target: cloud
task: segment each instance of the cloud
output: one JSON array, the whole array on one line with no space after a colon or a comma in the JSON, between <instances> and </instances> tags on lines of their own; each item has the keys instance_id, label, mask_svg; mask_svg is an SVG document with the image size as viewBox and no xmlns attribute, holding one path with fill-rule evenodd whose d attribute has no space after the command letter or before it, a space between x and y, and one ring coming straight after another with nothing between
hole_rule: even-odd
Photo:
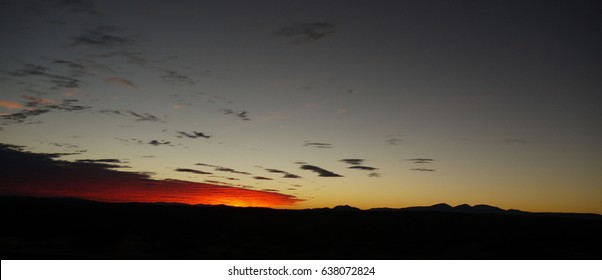
<instances>
[{"instance_id":1,"label":"cloud","mask_svg":"<svg viewBox=\"0 0 602 280\"><path fill-rule=\"evenodd\" d=\"M274 179L266 177L258 176L254 176L253 178L257 180L272 180Z\"/></svg>"},{"instance_id":2,"label":"cloud","mask_svg":"<svg viewBox=\"0 0 602 280\"><path fill-rule=\"evenodd\" d=\"M94 14L98 14L99 13L95 10L94 3L90 1L80 0L59 0L58 3L63 7L67 9L72 12L78 12Z\"/></svg>"},{"instance_id":3,"label":"cloud","mask_svg":"<svg viewBox=\"0 0 602 280\"><path fill-rule=\"evenodd\" d=\"M167 83L174 85L180 85L184 84L193 85L194 83L189 77L181 74L175 71L169 70L161 70L162 74L161 78Z\"/></svg>"},{"instance_id":4,"label":"cloud","mask_svg":"<svg viewBox=\"0 0 602 280\"><path fill-rule=\"evenodd\" d=\"M171 143L170 141L158 140L152 140L147 143L154 146L166 145L170 145Z\"/></svg>"},{"instance_id":5,"label":"cloud","mask_svg":"<svg viewBox=\"0 0 602 280\"><path fill-rule=\"evenodd\" d=\"M13 110L14 109L19 109L23 108L23 105L19 103L5 100L0 100L0 107Z\"/></svg>"},{"instance_id":6,"label":"cloud","mask_svg":"<svg viewBox=\"0 0 602 280\"><path fill-rule=\"evenodd\" d=\"M133 111L129 110L128 113L133 116L136 117L135 121L146 121L157 122L161 122L161 120L157 117L153 115L147 113L141 114L137 113Z\"/></svg>"},{"instance_id":7,"label":"cloud","mask_svg":"<svg viewBox=\"0 0 602 280\"><path fill-rule=\"evenodd\" d=\"M97 47L110 48L127 45L133 41L121 35L123 28L117 27L115 26L99 25L92 29L88 29L84 30L81 34L73 38L72 45L75 46L93 46Z\"/></svg>"},{"instance_id":8,"label":"cloud","mask_svg":"<svg viewBox=\"0 0 602 280\"><path fill-rule=\"evenodd\" d=\"M271 173L277 173L284 174L283 178L302 178L301 176L284 171L275 169L264 169L267 171Z\"/></svg>"},{"instance_id":9,"label":"cloud","mask_svg":"<svg viewBox=\"0 0 602 280\"><path fill-rule=\"evenodd\" d=\"M421 168L414 168L409 170L424 172L431 172L436 171L435 169Z\"/></svg>"},{"instance_id":10,"label":"cloud","mask_svg":"<svg viewBox=\"0 0 602 280\"><path fill-rule=\"evenodd\" d=\"M57 102L53 100L43 98L39 97L35 97L26 95L23 95L23 98L27 100L29 100L31 101L25 104L30 107L34 107L40 105L49 106L53 106L57 105Z\"/></svg>"},{"instance_id":11,"label":"cloud","mask_svg":"<svg viewBox=\"0 0 602 280\"><path fill-rule=\"evenodd\" d=\"M92 166L100 168L129 168L129 166L122 165L118 165L125 163L118 159L81 159L74 162L79 163L86 163L90 165L88 166Z\"/></svg>"},{"instance_id":12,"label":"cloud","mask_svg":"<svg viewBox=\"0 0 602 280\"><path fill-rule=\"evenodd\" d=\"M249 121L250 119L248 116L248 112L245 110L240 111L236 112L234 110L226 108L223 108L219 110L226 115L234 115L240 119L245 121Z\"/></svg>"},{"instance_id":13,"label":"cloud","mask_svg":"<svg viewBox=\"0 0 602 280\"><path fill-rule=\"evenodd\" d=\"M304 170L309 170L315 172L319 174L318 176L321 177L343 177L343 176L327 170L321 168L313 165L302 165L300 168Z\"/></svg>"},{"instance_id":14,"label":"cloud","mask_svg":"<svg viewBox=\"0 0 602 280\"><path fill-rule=\"evenodd\" d=\"M365 159L343 159L339 161L352 165L352 166L347 167L350 169L372 171L378 170L378 168L368 166L360 165L366 161ZM370 177L380 177L381 174L376 172L372 172L367 175Z\"/></svg>"},{"instance_id":15,"label":"cloud","mask_svg":"<svg viewBox=\"0 0 602 280\"><path fill-rule=\"evenodd\" d=\"M385 141L386 144L391 145L397 145L404 141L401 137L404 135L387 135Z\"/></svg>"},{"instance_id":16,"label":"cloud","mask_svg":"<svg viewBox=\"0 0 602 280\"><path fill-rule=\"evenodd\" d=\"M76 78L83 75L84 73L81 69L76 71L71 67L71 75L67 76L50 73L51 69L47 67L39 65L26 63L20 69L12 71L2 71L2 73L6 74L13 77L20 78L27 78L33 76L37 76L47 78L42 82L50 83L51 87L50 88L55 90L63 88L78 88L82 85L82 81Z\"/></svg>"},{"instance_id":17,"label":"cloud","mask_svg":"<svg viewBox=\"0 0 602 280\"><path fill-rule=\"evenodd\" d=\"M0 119L8 120L14 122L19 123L23 122L30 117L40 115L56 110L67 112L79 111L91 108L91 107L72 104L79 101L76 99L63 99L60 103L56 101L39 97L34 97L25 95L22 97L26 100L25 104L26 108L24 108L20 111L12 114L8 114L0 116Z\"/></svg>"},{"instance_id":18,"label":"cloud","mask_svg":"<svg viewBox=\"0 0 602 280\"><path fill-rule=\"evenodd\" d=\"M126 115L121 111L119 110L110 110L102 109L104 110L99 110L100 113L112 115L111 114L117 115L124 116Z\"/></svg>"},{"instance_id":19,"label":"cloud","mask_svg":"<svg viewBox=\"0 0 602 280\"><path fill-rule=\"evenodd\" d=\"M350 169L365 170L370 171L378 170L378 168L366 166L354 165L354 166L347 167Z\"/></svg>"},{"instance_id":20,"label":"cloud","mask_svg":"<svg viewBox=\"0 0 602 280\"><path fill-rule=\"evenodd\" d=\"M69 149L75 149L80 148L79 146L67 143L62 143L52 142L48 144L50 144L54 146Z\"/></svg>"},{"instance_id":21,"label":"cloud","mask_svg":"<svg viewBox=\"0 0 602 280\"><path fill-rule=\"evenodd\" d=\"M66 66L68 69L69 73L71 77L80 77L86 75L85 69L84 65L83 65L79 63L67 60L62 60L58 59L60 60L55 60L51 61L53 64Z\"/></svg>"},{"instance_id":22,"label":"cloud","mask_svg":"<svg viewBox=\"0 0 602 280\"><path fill-rule=\"evenodd\" d=\"M216 166L215 171L226 172L237 174L247 175L251 175L251 173L240 171L235 170L230 168L222 167L217 167Z\"/></svg>"},{"instance_id":23,"label":"cloud","mask_svg":"<svg viewBox=\"0 0 602 280\"><path fill-rule=\"evenodd\" d=\"M110 77L104 80L104 82L120 85L136 89L138 88L137 85L130 81L126 79L119 77Z\"/></svg>"},{"instance_id":24,"label":"cloud","mask_svg":"<svg viewBox=\"0 0 602 280\"><path fill-rule=\"evenodd\" d=\"M339 161L352 165L360 165L366 160L362 159L342 159Z\"/></svg>"},{"instance_id":25,"label":"cloud","mask_svg":"<svg viewBox=\"0 0 602 280\"><path fill-rule=\"evenodd\" d=\"M284 27L280 29L274 33L275 35L292 39L291 42L296 43L301 43L315 41L323 38L327 36L335 33L334 28L335 28L334 24L327 22L310 22L308 23L297 23L293 25Z\"/></svg>"},{"instance_id":26,"label":"cloud","mask_svg":"<svg viewBox=\"0 0 602 280\"><path fill-rule=\"evenodd\" d=\"M248 112L243 110L243 111L236 113L236 116L242 120L250 120L247 115L248 113Z\"/></svg>"},{"instance_id":27,"label":"cloud","mask_svg":"<svg viewBox=\"0 0 602 280\"><path fill-rule=\"evenodd\" d=\"M235 170L231 168L224 167L213 165L201 163L197 163L196 165L203 166L211 167L214 168L215 171L223 172L227 172L236 174L247 175L252 175L251 173L240 171Z\"/></svg>"},{"instance_id":28,"label":"cloud","mask_svg":"<svg viewBox=\"0 0 602 280\"><path fill-rule=\"evenodd\" d=\"M270 207L292 205L302 200L292 195L211 184L167 179L163 180L152 179L147 173L128 172L111 169L94 162L72 162L56 159L56 155L27 152L19 146L0 144L0 156L3 162L3 166L0 170L2 181L0 185L0 195L18 195L52 197L72 197L99 201L118 202L172 202L194 204L250 206Z\"/></svg>"},{"instance_id":29,"label":"cloud","mask_svg":"<svg viewBox=\"0 0 602 280\"><path fill-rule=\"evenodd\" d=\"M179 131L176 132L179 134L178 138L186 137L195 139L196 138L200 138L200 137L208 139L213 137L205 133L201 132L194 131L191 133Z\"/></svg>"},{"instance_id":30,"label":"cloud","mask_svg":"<svg viewBox=\"0 0 602 280\"><path fill-rule=\"evenodd\" d=\"M131 110L110 110L102 109L104 110L99 110L100 113L111 115L127 116L128 114L136 118L134 120L138 122L141 121L160 122L164 122L155 116L147 113L140 114Z\"/></svg>"},{"instance_id":31,"label":"cloud","mask_svg":"<svg viewBox=\"0 0 602 280\"><path fill-rule=\"evenodd\" d=\"M303 145L305 146L319 148L333 148L333 145L331 144L325 143L311 142L307 142Z\"/></svg>"},{"instance_id":32,"label":"cloud","mask_svg":"<svg viewBox=\"0 0 602 280\"><path fill-rule=\"evenodd\" d=\"M211 176L209 177L217 178L221 178L232 181L237 181L241 179L233 177L221 176Z\"/></svg>"},{"instance_id":33,"label":"cloud","mask_svg":"<svg viewBox=\"0 0 602 280\"><path fill-rule=\"evenodd\" d=\"M209 175L214 173L208 172L192 169L182 168L178 168L174 170L180 172L182 172L195 173L193 174Z\"/></svg>"},{"instance_id":34,"label":"cloud","mask_svg":"<svg viewBox=\"0 0 602 280\"><path fill-rule=\"evenodd\" d=\"M424 164L431 163L435 161L434 159L426 158L413 158L411 159L406 159L407 161L411 161L412 163L419 164Z\"/></svg>"},{"instance_id":35,"label":"cloud","mask_svg":"<svg viewBox=\"0 0 602 280\"><path fill-rule=\"evenodd\" d=\"M144 52L139 52L119 51L114 51L106 53L97 56L101 58L119 57L119 58L124 60L128 63L134 64L143 67L147 66L149 63L149 59L145 56Z\"/></svg>"},{"instance_id":36,"label":"cloud","mask_svg":"<svg viewBox=\"0 0 602 280\"><path fill-rule=\"evenodd\" d=\"M174 146L170 141L160 140L151 140L149 141L137 139L136 138L126 139L115 137L114 139L125 142L129 143L133 143L138 144L145 145L162 146L160 145Z\"/></svg>"}]
</instances>

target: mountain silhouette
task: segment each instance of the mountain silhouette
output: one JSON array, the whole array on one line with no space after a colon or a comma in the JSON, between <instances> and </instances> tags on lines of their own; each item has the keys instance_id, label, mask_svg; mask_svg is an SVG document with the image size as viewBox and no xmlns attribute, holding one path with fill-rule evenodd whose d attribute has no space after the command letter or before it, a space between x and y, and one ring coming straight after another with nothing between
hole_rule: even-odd
<instances>
[{"instance_id":1,"label":"mountain silhouette","mask_svg":"<svg viewBox=\"0 0 602 280\"><path fill-rule=\"evenodd\" d=\"M454 207L443 203L425 207L389 208L362 210L346 205L330 208L299 210L284 210L265 208L176 204L166 203L107 203L70 198L0 197L0 211L8 214L3 217L3 226L0 232L0 258L5 259L602 259L602 216L594 214L558 213L532 213L513 210L505 210L485 205L461 205Z\"/></svg>"}]
</instances>

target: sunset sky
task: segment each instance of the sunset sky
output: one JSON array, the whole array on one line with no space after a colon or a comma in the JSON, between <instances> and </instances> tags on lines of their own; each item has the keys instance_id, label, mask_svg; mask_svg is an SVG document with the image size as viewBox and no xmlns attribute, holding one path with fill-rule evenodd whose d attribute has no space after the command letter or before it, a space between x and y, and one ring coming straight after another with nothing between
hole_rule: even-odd
<instances>
[{"instance_id":1,"label":"sunset sky","mask_svg":"<svg viewBox=\"0 0 602 280\"><path fill-rule=\"evenodd\" d=\"M598 1L185 1L0 0L0 150L2 161L0 194L68 196L107 201L171 202L300 208L330 207L345 204L363 208L445 204L486 204L528 211L581 212L602 213L602 20Z\"/></svg>"}]
</instances>

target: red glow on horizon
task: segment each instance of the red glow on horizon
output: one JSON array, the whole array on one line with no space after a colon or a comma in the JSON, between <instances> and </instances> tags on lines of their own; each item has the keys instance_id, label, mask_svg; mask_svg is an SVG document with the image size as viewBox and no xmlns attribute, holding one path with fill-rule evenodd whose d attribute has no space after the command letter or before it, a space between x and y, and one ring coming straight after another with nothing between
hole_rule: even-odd
<instances>
[{"instance_id":1,"label":"red glow on horizon","mask_svg":"<svg viewBox=\"0 0 602 280\"><path fill-rule=\"evenodd\" d=\"M106 185L102 182L81 184L82 182L67 181L58 184L54 182L47 182L48 186L55 186L59 185L62 187L40 187L39 182L34 185L22 186L11 191L3 191L4 194L52 197L70 197L107 202L143 202L150 203L157 202L214 205L224 205L242 207L274 207L292 205L300 201L295 196L271 192L244 189L240 188L199 183L171 180L155 181L149 185L136 185L129 182L121 184L115 182L111 185Z\"/></svg>"},{"instance_id":2,"label":"red glow on horizon","mask_svg":"<svg viewBox=\"0 0 602 280\"><path fill-rule=\"evenodd\" d=\"M14 147L0 145L0 151L7 164L0 182L0 195L15 195L53 197L69 197L108 202L160 202L194 204L266 207L272 207L292 205L302 200L294 196L279 193L247 189L236 187L176 180L156 180L143 173L128 172L111 169L102 164L83 162L71 162L54 159L52 154L37 154L20 150Z\"/></svg>"}]
</instances>

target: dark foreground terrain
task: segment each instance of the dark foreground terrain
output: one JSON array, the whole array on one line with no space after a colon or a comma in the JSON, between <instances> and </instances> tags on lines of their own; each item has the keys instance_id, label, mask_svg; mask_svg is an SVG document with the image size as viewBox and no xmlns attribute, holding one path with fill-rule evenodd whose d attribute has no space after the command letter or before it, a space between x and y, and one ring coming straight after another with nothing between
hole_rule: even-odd
<instances>
[{"instance_id":1,"label":"dark foreground terrain","mask_svg":"<svg viewBox=\"0 0 602 280\"><path fill-rule=\"evenodd\" d=\"M383 209L368 211L360 211L345 207L315 210L275 210L271 209L125 203L121 204L103 203L71 199L0 197L0 203L3 216L0 237L0 258L5 259L602 259L602 220L599 215L538 215L519 212L513 213L450 211L438 207L402 210Z\"/></svg>"}]
</instances>

